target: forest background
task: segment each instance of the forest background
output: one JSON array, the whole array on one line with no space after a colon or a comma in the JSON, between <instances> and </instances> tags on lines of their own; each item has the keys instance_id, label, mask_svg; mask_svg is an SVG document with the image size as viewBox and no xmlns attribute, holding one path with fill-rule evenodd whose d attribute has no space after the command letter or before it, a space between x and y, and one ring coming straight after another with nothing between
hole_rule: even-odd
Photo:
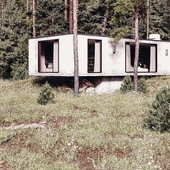
<instances>
[{"instance_id":1,"label":"forest background","mask_svg":"<svg viewBox=\"0 0 170 170\"><path fill-rule=\"evenodd\" d=\"M73 15L72 0L0 0L0 77L6 79L24 79L28 77L28 39L33 37L59 35L60 34L68 34L73 32ZM130 0L82 0L78 2L78 34L87 34L115 37L128 38L134 38L134 16L133 9L126 8L130 2ZM149 34L160 34L162 40L170 40L170 26L169 22L170 18L170 0L145 0L140 7L139 14L139 39L147 39ZM125 7L123 11L121 6Z\"/></svg>"}]
</instances>

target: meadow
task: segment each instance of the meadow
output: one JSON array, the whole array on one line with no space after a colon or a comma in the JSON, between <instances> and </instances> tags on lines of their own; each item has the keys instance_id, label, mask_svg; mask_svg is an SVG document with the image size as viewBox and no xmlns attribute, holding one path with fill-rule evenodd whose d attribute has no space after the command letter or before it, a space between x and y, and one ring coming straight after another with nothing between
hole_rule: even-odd
<instances>
[{"instance_id":1,"label":"meadow","mask_svg":"<svg viewBox=\"0 0 170 170\"><path fill-rule=\"evenodd\" d=\"M123 94L118 90L110 94L87 94L83 93L76 99L72 93L65 93L58 91L57 87L52 89L55 95L55 102L51 104L41 105L36 102L41 88L40 84L34 83L36 78L31 78L27 80L14 81L6 80L0 80L0 169L7 170L160 170L170 170L170 132L160 133L145 128L143 121L147 115L158 91L170 81L170 77L166 76L150 78L146 80L148 87L148 92L144 94L131 92Z\"/></svg>"}]
</instances>

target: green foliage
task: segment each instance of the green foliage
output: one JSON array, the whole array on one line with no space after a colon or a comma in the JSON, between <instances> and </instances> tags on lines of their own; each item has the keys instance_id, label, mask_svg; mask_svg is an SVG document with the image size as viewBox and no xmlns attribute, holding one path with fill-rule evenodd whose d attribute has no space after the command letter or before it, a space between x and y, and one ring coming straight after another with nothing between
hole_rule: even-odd
<instances>
[{"instance_id":1,"label":"green foliage","mask_svg":"<svg viewBox=\"0 0 170 170\"><path fill-rule=\"evenodd\" d=\"M39 104L46 105L48 103L53 103L54 102L54 98L55 96L52 90L52 87L46 82L44 86L43 86L39 95L37 101Z\"/></svg>"},{"instance_id":2,"label":"green foliage","mask_svg":"<svg viewBox=\"0 0 170 170\"><path fill-rule=\"evenodd\" d=\"M0 28L0 77L5 78L11 78L12 65L19 60L23 62L18 63L21 64L25 63L25 59L22 57L27 58L28 49L28 45L25 45L25 43L23 43L23 39L28 40L28 35L25 31L26 18L24 18L23 13L23 12L19 6L17 6L16 0L12 0L6 2L4 10L4 16L3 20L2 25ZM17 51L23 51L19 53ZM24 38L27 36L27 39ZM17 69L19 68L14 68Z\"/></svg>"},{"instance_id":3,"label":"green foliage","mask_svg":"<svg viewBox=\"0 0 170 170\"><path fill-rule=\"evenodd\" d=\"M14 57L15 55L14 61L11 65L11 75L12 79L17 80L21 79L25 79L28 78L28 60L27 55L28 57L28 52L27 47L28 49L28 35L26 34L22 37L21 37L18 43L18 47L16 48L14 52Z\"/></svg>"},{"instance_id":4,"label":"green foliage","mask_svg":"<svg viewBox=\"0 0 170 170\"><path fill-rule=\"evenodd\" d=\"M109 11L111 10L111 6L104 0L95 1L91 2L93 1L82 0L79 4L79 8L78 17L82 19L79 19L78 28L79 29L78 32L83 34L104 35L109 35L110 33L111 27L109 22L111 16Z\"/></svg>"},{"instance_id":5,"label":"green foliage","mask_svg":"<svg viewBox=\"0 0 170 170\"><path fill-rule=\"evenodd\" d=\"M123 80L123 83L122 83L120 88L121 92L126 93L124 92L128 92L132 90L133 90L133 84L132 80L130 76L125 76Z\"/></svg>"},{"instance_id":6,"label":"green foliage","mask_svg":"<svg viewBox=\"0 0 170 170\"><path fill-rule=\"evenodd\" d=\"M161 35L161 39L168 40L169 40L170 32L170 28L168 19L169 17L169 12L170 1L168 0L156 1L158 0L153 0L151 1L150 2L150 23L149 25L150 33L159 33ZM165 27L163 28L162 29L162 24Z\"/></svg>"},{"instance_id":7,"label":"green foliage","mask_svg":"<svg viewBox=\"0 0 170 170\"><path fill-rule=\"evenodd\" d=\"M12 79L16 80L20 80L25 79L29 77L28 74L28 63L27 62L23 63L21 63L17 62L17 63L12 64L11 69L12 67L11 75Z\"/></svg>"},{"instance_id":8,"label":"green foliage","mask_svg":"<svg viewBox=\"0 0 170 170\"><path fill-rule=\"evenodd\" d=\"M37 0L36 15L36 23L37 35L54 35L68 32L68 24L66 20L64 18L64 5L63 1L55 1L43 0L39 0L38 2Z\"/></svg>"},{"instance_id":9,"label":"green foliage","mask_svg":"<svg viewBox=\"0 0 170 170\"><path fill-rule=\"evenodd\" d=\"M162 88L162 90L158 92L155 100L152 104L152 108L149 112L147 118L145 120L145 125L150 129L161 132L164 132L170 129L170 87L169 85L167 86Z\"/></svg>"},{"instance_id":10,"label":"green foliage","mask_svg":"<svg viewBox=\"0 0 170 170\"><path fill-rule=\"evenodd\" d=\"M138 91L144 93L148 92L147 91L147 87L146 80L144 78L140 78L138 81Z\"/></svg>"},{"instance_id":11,"label":"green foliage","mask_svg":"<svg viewBox=\"0 0 170 170\"><path fill-rule=\"evenodd\" d=\"M134 8L137 2L138 3L140 16L139 17L139 35L140 39L146 38L146 12L147 8L146 4L146 0L99 0L95 1L89 0L79 0L78 23L78 32L84 34L93 34L106 35L114 37L114 42L116 42L123 37L130 38L134 38ZM5 1L3 15L0 19L1 26L0 29L0 77L5 78L22 79L28 76L27 70L28 66L28 40L32 35L32 2L29 0L29 9L25 9L27 5L25 0L12 0L8 1ZM38 0L36 4L36 28L37 36L42 35L52 35L68 33L69 27L69 0L66 7L68 14L67 19L64 19L64 12L65 8L63 0L52 1L46 0ZM169 17L169 11L170 1L168 0L156 1L158 0L151 0L149 6L150 12L149 33L159 33L164 40L168 40L170 36Z\"/></svg>"},{"instance_id":12,"label":"green foliage","mask_svg":"<svg viewBox=\"0 0 170 170\"><path fill-rule=\"evenodd\" d=\"M134 87L132 79L130 76L125 76L123 80L123 83L122 83L120 88L121 92L125 93L133 90ZM146 80L144 78L140 78L138 81L138 92L146 93L147 91L147 87Z\"/></svg>"}]
</instances>

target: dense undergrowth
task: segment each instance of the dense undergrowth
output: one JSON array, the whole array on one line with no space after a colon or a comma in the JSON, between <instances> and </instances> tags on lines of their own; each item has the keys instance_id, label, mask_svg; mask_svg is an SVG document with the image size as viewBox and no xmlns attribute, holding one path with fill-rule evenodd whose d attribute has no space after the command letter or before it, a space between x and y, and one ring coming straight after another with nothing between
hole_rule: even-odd
<instances>
[{"instance_id":1,"label":"dense undergrowth","mask_svg":"<svg viewBox=\"0 0 170 170\"><path fill-rule=\"evenodd\" d=\"M81 94L79 98L74 98L74 94L59 92L56 88L52 88L55 95L54 102L46 105L41 105L36 102L40 91L40 85L32 83L34 79L18 81L8 81L0 80L0 101L1 105L0 110L0 163L2 167L11 170L13 169L18 170L71 170L120 170L124 169L129 170L148 170L159 169L166 170L170 169L170 164L169 160L170 154L170 132L161 133L148 130L144 125L143 121L149 111L158 91L168 82L170 82L170 77L163 77L147 78L147 93L136 94L131 92L123 94L118 90L111 94L94 95ZM41 126L31 126L26 128L26 125L36 124Z\"/></svg>"}]
</instances>

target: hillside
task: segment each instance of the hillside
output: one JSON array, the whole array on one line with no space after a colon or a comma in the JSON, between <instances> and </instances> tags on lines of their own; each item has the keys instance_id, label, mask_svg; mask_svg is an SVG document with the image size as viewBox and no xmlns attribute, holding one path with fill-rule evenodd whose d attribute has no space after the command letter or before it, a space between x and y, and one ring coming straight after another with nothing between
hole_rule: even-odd
<instances>
[{"instance_id":1,"label":"hillside","mask_svg":"<svg viewBox=\"0 0 170 170\"><path fill-rule=\"evenodd\" d=\"M111 94L94 95L81 94L79 98L74 98L74 94L60 92L55 88L53 88L55 95L55 104L41 105L37 104L37 98L42 84L37 84L36 78L31 78L27 80L17 81L8 81L0 80L0 169L7 170L98 170L135 170L139 169L144 170L170 170L170 164L169 160L170 154L170 132L160 133L148 130L143 126L143 121L149 110L158 90L167 83L170 82L170 77L156 77L147 80L148 90L147 94L133 94L135 93L121 94L119 90Z\"/></svg>"}]
</instances>

